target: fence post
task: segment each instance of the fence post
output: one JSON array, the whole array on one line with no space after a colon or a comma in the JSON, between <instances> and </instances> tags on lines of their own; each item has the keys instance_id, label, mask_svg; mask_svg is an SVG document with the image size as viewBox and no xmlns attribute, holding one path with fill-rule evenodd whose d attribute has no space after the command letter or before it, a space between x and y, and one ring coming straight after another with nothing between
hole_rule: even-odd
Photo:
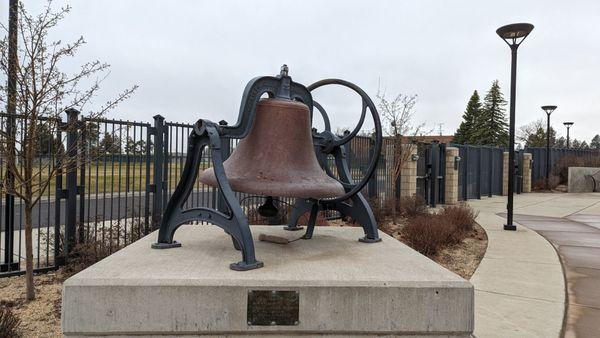
<instances>
[{"instance_id":1,"label":"fence post","mask_svg":"<svg viewBox=\"0 0 600 338\"><path fill-rule=\"evenodd\" d=\"M431 207L435 208L437 203L439 187L439 161L440 157L439 150L439 144L437 141L433 141L430 146L430 153L431 167L429 185L429 203Z\"/></svg>"},{"instance_id":2,"label":"fence post","mask_svg":"<svg viewBox=\"0 0 600 338\"><path fill-rule=\"evenodd\" d=\"M508 180L509 170L514 170L514 166L509 165L509 152L504 150L503 155L503 169L502 174L503 178L502 191L502 195L504 196L508 195Z\"/></svg>"},{"instance_id":3,"label":"fence post","mask_svg":"<svg viewBox=\"0 0 600 338\"><path fill-rule=\"evenodd\" d=\"M150 178L151 174L150 165L151 167L151 148L153 148L153 144L151 140L151 136L153 133L151 126L146 129L146 138L145 161L145 184L144 207L144 235L150 234L151 226L149 221L150 217L150 194L152 191L152 186Z\"/></svg>"},{"instance_id":4,"label":"fence post","mask_svg":"<svg viewBox=\"0 0 600 338\"><path fill-rule=\"evenodd\" d=\"M369 179L368 184L368 197L371 198L378 197L377 190L377 167L376 169L372 175ZM374 150L373 148L374 144L374 140L371 138L369 138L370 147L369 150L369 158L372 158L374 155Z\"/></svg>"},{"instance_id":5,"label":"fence post","mask_svg":"<svg viewBox=\"0 0 600 338\"><path fill-rule=\"evenodd\" d=\"M444 190L445 194L444 203L450 205L458 203L458 184L459 168L455 164L456 159L459 155L459 148L453 147L445 147L445 188Z\"/></svg>"},{"instance_id":6,"label":"fence post","mask_svg":"<svg viewBox=\"0 0 600 338\"><path fill-rule=\"evenodd\" d=\"M483 146L479 146L478 148L477 155L478 158L477 163L477 199L481 199L482 193L482 164L483 158L482 154L483 150Z\"/></svg>"},{"instance_id":7,"label":"fence post","mask_svg":"<svg viewBox=\"0 0 600 338\"><path fill-rule=\"evenodd\" d=\"M83 243L85 239L84 223L85 219L85 187L86 171L87 151L87 138L86 140L87 135L86 128L82 121L80 125L81 127L81 136L79 144L78 142L79 152L79 185L77 189L77 193L79 194L79 239L80 243Z\"/></svg>"},{"instance_id":8,"label":"fence post","mask_svg":"<svg viewBox=\"0 0 600 338\"><path fill-rule=\"evenodd\" d=\"M402 144L402 152L409 152L408 156L404 157L405 161L402 165L400 172L400 197L410 197L415 195L417 191L417 157L418 153L417 144Z\"/></svg>"},{"instance_id":9,"label":"fence post","mask_svg":"<svg viewBox=\"0 0 600 338\"><path fill-rule=\"evenodd\" d=\"M494 148L488 148L488 158L489 156L488 163L488 169L489 167L488 174L489 174L488 179L488 187L489 185L488 197L492 197L493 193L493 188L494 168Z\"/></svg>"},{"instance_id":10,"label":"fence post","mask_svg":"<svg viewBox=\"0 0 600 338\"><path fill-rule=\"evenodd\" d=\"M469 157L470 145L469 147L468 145L464 147L464 158L461 159L461 165L464 166L463 172L462 187L463 198L465 201L469 199L468 192L468 186L469 182L468 181L469 161Z\"/></svg>"},{"instance_id":11,"label":"fence post","mask_svg":"<svg viewBox=\"0 0 600 338\"><path fill-rule=\"evenodd\" d=\"M67 117L67 138L66 189L66 211L65 234L65 254L69 254L75 246L77 227L76 228L77 219L76 215L77 211L77 175L78 131L78 117L80 112L74 108L66 109Z\"/></svg>"},{"instance_id":12,"label":"fence post","mask_svg":"<svg viewBox=\"0 0 600 338\"><path fill-rule=\"evenodd\" d=\"M5 195L4 218L5 231L4 240L4 263L0 264L0 272L17 271L20 269L20 260L14 261L15 254L14 251L14 239L15 235L14 231L15 201L15 196L7 192ZM9 112L6 124L6 134L8 135L5 146L10 153L14 161L17 161L15 153L16 124L14 114ZM13 174L7 167L6 169L5 178L8 185L14 186L14 179ZM0 203L0 207L2 207L1 202Z\"/></svg>"},{"instance_id":13,"label":"fence post","mask_svg":"<svg viewBox=\"0 0 600 338\"><path fill-rule=\"evenodd\" d=\"M61 251L61 202L64 196L63 183L63 179L62 160L59 156L55 158L56 173L55 180L55 192L54 201L55 205L54 240L54 254L55 266L59 266L64 264L64 257L60 255ZM62 130L64 126L64 122L58 121L56 140L62 140Z\"/></svg>"},{"instance_id":14,"label":"fence post","mask_svg":"<svg viewBox=\"0 0 600 338\"><path fill-rule=\"evenodd\" d=\"M152 229L157 229L160 225L162 217L163 207L163 185L164 145L164 117L160 115L157 115L153 117L154 119L154 137L153 176L153 182L152 189L154 194L153 198L152 215Z\"/></svg>"},{"instance_id":15,"label":"fence post","mask_svg":"<svg viewBox=\"0 0 600 338\"><path fill-rule=\"evenodd\" d=\"M522 191L523 193L527 193L531 192L531 187L532 175L531 170L532 154L530 153L524 153L523 156L523 184Z\"/></svg>"},{"instance_id":16,"label":"fence post","mask_svg":"<svg viewBox=\"0 0 600 338\"><path fill-rule=\"evenodd\" d=\"M518 195L522 192L523 180L523 151L517 151L516 157L515 158L516 162L514 166L514 168L516 172L515 176L516 178L516 187L515 191Z\"/></svg>"}]
</instances>

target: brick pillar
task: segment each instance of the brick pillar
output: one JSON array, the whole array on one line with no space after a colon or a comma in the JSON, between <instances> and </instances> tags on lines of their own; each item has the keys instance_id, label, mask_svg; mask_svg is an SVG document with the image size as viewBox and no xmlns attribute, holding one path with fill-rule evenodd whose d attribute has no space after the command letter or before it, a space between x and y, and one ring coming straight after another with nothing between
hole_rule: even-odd
<instances>
[{"instance_id":1,"label":"brick pillar","mask_svg":"<svg viewBox=\"0 0 600 338\"><path fill-rule=\"evenodd\" d=\"M407 157L402 166L400 176L400 197L408 196L412 196L416 194L417 178L417 161L413 161L413 155L417 155L417 146L413 144L402 144L403 150L409 153Z\"/></svg>"},{"instance_id":2,"label":"brick pillar","mask_svg":"<svg viewBox=\"0 0 600 338\"><path fill-rule=\"evenodd\" d=\"M531 164L532 158L532 154L530 153L524 153L523 156L523 193L527 193L531 192L532 174L532 168Z\"/></svg>"},{"instance_id":3,"label":"brick pillar","mask_svg":"<svg viewBox=\"0 0 600 338\"><path fill-rule=\"evenodd\" d=\"M502 191L502 195L504 196L508 195L508 183L509 163L509 152L504 152L503 155L503 169L502 173L503 177Z\"/></svg>"},{"instance_id":4,"label":"brick pillar","mask_svg":"<svg viewBox=\"0 0 600 338\"><path fill-rule=\"evenodd\" d=\"M455 157L459 156L459 149L455 147L446 147L445 160L445 204L454 204L458 203L458 182L459 174L458 167L455 167Z\"/></svg>"}]
</instances>

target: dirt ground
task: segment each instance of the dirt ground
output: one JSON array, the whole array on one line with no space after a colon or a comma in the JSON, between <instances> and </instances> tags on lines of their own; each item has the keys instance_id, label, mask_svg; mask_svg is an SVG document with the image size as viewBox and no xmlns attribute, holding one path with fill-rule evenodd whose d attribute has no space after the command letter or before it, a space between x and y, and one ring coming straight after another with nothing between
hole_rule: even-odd
<instances>
[{"instance_id":1,"label":"dirt ground","mask_svg":"<svg viewBox=\"0 0 600 338\"><path fill-rule=\"evenodd\" d=\"M21 321L20 330L22 337L58 337L62 336L60 328L60 316L62 283L66 276L63 270L35 275L36 291L36 299L31 302L26 302L24 297L25 285L25 276L19 276L0 279L0 304L11 308ZM429 258L466 279L470 278L478 266L487 248L487 237L484 231L477 223L473 232L460 244L445 248L435 256ZM381 227L383 231L402 241L401 230L402 224L387 224ZM330 226L349 226L344 221L328 221Z\"/></svg>"},{"instance_id":2,"label":"dirt ground","mask_svg":"<svg viewBox=\"0 0 600 338\"><path fill-rule=\"evenodd\" d=\"M25 299L25 280L24 276L19 276L0 279L0 304L11 308L21 322L19 329L22 337L58 337L62 336L60 328L60 315L62 284L63 279L60 271L36 275L34 279L36 287L36 299L28 303Z\"/></svg>"}]
</instances>

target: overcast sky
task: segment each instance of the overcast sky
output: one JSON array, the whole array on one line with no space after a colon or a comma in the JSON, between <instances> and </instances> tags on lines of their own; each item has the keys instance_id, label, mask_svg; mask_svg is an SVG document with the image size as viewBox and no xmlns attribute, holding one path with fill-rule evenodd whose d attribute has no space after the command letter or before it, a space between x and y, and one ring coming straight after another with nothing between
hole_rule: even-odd
<instances>
[{"instance_id":1,"label":"overcast sky","mask_svg":"<svg viewBox=\"0 0 600 338\"><path fill-rule=\"evenodd\" d=\"M242 92L248 80L256 76L277 74L282 63L288 63L293 80L308 85L323 78L336 77L355 82L374 98L380 82L389 97L399 93L419 95L414 123L425 123L437 132L441 122L444 135L454 133L470 95L477 89L482 98L494 79L498 79L508 101L510 78L510 54L508 46L494 33L497 28L508 23L531 22L536 28L519 49L517 97L517 127L545 116L540 105L556 104L558 108L552 116L553 126L562 134L566 133L562 121L574 120L573 137L588 140L600 131L600 1L378 1L228 1L68 0L73 10L55 32L55 37L69 42L82 34L88 43L65 67L74 67L86 61L97 59L112 64L111 73L96 101L99 105L126 87L137 83L140 87L135 96L111 113L109 117L147 121L158 112L172 121L192 122L199 118L236 121ZM345 90L330 90L314 94L330 111L334 127L352 127L360 111L359 102ZM31 12L37 12L40 0L23 0ZM7 23L7 1L0 1L2 23Z\"/></svg>"}]
</instances>

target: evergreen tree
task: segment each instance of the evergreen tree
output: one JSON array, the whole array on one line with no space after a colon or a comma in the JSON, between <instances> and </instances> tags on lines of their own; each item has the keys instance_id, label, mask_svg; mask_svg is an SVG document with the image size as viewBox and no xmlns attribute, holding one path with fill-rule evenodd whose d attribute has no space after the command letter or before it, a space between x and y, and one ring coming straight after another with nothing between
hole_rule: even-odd
<instances>
[{"instance_id":1,"label":"evergreen tree","mask_svg":"<svg viewBox=\"0 0 600 338\"><path fill-rule=\"evenodd\" d=\"M590 149L590 147L585 140L583 141L582 141L579 147L581 149Z\"/></svg>"},{"instance_id":2,"label":"evergreen tree","mask_svg":"<svg viewBox=\"0 0 600 338\"><path fill-rule=\"evenodd\" d=\"M600 149L600 135L596 134L592 139L590 143L590 148L593 149Z\"/></svg>"},{"instance_id":3,"label":"evergreen tree","mask_svg":"<svg viewBox=\"0 0 600 338\"><path fill-rule=\"evenodd\" d=\"M560 148L566 148L566 140L564 136L562 136L557 139L556 140L555 147Z\"/></svg>"},{"instance_id":4,"label":"evergreen tree","mask_svg":"<svg viewBox=\"0 0 600 338\"><path fill-rule=\"evenodd\" d=\"M100 148L102 153L105 154L117 154L121 153L121 141L118 136L115 136L105 131L103 139L100 142Z\"/></svg>"},{"instance_id":5,"label":"evergreen tree","mask_svg":"<svg viewBox=\"0 0 600 338\"><path fill-rule=\"evenodd\" d=\"M485 95L482 111L474 123L475 127L474 134L474 142L478 144L505 146L508 144L508 126L506 121L505 110L506 103L497 80L495 80L490 89Z\"/></svg>"},{"instance_id":6,"label":"evergreen tree","mask_svg":"<svg viewBox=\"0 0 600 338\"><path fill-rule=\"evenodd\" d=\"M581 142L579 140L575 139L574 138L571 142L570 147L574 149L576 149L580 148L581 144Z\"/></svg>"},{"instance_id":7,"label":"evergreen tree","mask_svg":"<svg viewBox=\"0 0 600 338\"><path fill-rule=\"evenodd\" d=\"M465 111L462 116L463 120L460 125L455 134L454 138L454 142L461 144L468 144L473 143L474 125L475 121L481 113L482 106L480 100L477 90L475 90L469 100Z\"/></svg>"}]
</instances>

